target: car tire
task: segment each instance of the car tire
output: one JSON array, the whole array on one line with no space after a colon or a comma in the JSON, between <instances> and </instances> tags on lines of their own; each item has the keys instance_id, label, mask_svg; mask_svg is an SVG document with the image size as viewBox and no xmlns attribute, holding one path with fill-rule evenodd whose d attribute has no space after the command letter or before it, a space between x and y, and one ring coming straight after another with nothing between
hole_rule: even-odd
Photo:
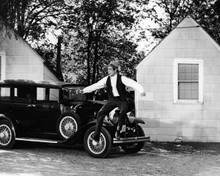
<instances>
[{"instance_id":1,"label":"car tire","mask_svg":"<svg viewBox=\"0 0 220 176\"><path fill-rule=\"evenodd\" d=\"M81 126L81 122L80 118L77 114L73 113L65 113L61 115L57 122L57 129L58 135L61 140L65 140L67 139L78 131Z\"/></svg>"},{"instance_id":2,"label":"car tire","mask_svg":"<svg viewBox=\"0 0 220 176\"><path fill-rule=\"evenodd\" d=\"M15 140L15 132L13 128L13 124L11 123L7 120L0 120L0 148L3 149L8 149L12 148L13 144L14 146Z\"/></svg>"},{"instance_id":3,"label":"car tire","mask_svg":"<svg viewBox=\"0 0 220 176\"><path fill-rule=\"evenodd\" d=\"M125 152L129 154L133 154L139 152L144 146L145 142L139 142L135 143L132 143L122 144L121 147ZM145 136L145 134L141 126L137 125L136 127L137 133L139 135L135 135L138 137L141 136ZM136 134L132 135L133 136Z\"/></svg>"},{"instance_id":4,"label":"car tire","mask_svg":"<svg viewBox=\"0 0 220 176\"><path fill-rule=\"evenodd\" d=\"M95 131L95 126L91 126L86 132L84 136L84 147L88 154L93 157L98 158L103 158L107 157L109 153L112 146L112 139L111 135L106 128L102 127L100 135L100 138L98 143L93 140L93 138Z\"/></svg>"}]
</instances>

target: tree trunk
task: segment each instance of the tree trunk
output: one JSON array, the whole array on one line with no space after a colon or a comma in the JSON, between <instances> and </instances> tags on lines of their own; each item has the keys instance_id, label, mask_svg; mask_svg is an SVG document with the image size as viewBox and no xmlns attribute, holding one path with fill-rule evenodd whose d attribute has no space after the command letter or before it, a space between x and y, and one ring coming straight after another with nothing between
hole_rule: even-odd
<instances>
[{"instance_id":1,"label":"tree trunk","mask_svg":"<svg viewBox=\"0 0 220 176\"><path fill-rule=\"evenodd\" d=\"M92 83L95 83L96 81L96 77L97 79L96 75L97 77L96 72L97 65L98 59L98 39L96 39L95 43L95 47L94 56L95 54L93 65L93 70Z\"/></svg>"},{"instance_id":2,"label":"tree trunk","mask_svg":"<svg viewBox=\"0 0 220 176\"><path fill-rule=\"evenodd\" d=\"M91 75L90 62L90 58L91 54L90 50L91 44L92 40L91 42L92 35L92 31L89 31L89 33L87 45L87 82L89 86L90 84Z\"/></svg>"},{"instance_id":3,"label":"tree trunk","mask_svg":"<svg viewBox=\"0 0 220 176\"><path fill-rule=\"evenodd\" d=\"M60 36L58 37L57 50L57 56L56 69L57 75L59 79L59 80L63 81L63 78L61 70L61 47L62 37Z\"/></svg>"}]
</instances>

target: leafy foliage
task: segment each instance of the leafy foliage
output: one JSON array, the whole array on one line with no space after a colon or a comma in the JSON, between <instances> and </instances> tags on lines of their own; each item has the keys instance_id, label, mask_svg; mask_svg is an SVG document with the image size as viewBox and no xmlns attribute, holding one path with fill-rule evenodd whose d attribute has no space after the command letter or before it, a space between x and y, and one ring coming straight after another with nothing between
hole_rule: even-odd
<instances>
[{"instance_id":1,"label":"leafy foliage","mask_svg":"<svg viewBox=\"0 0 220 176\"><path fill-rule=\"evenodd\" d=\"M158 29L152 29L151 31L153 36L157 38L164 38L178 23L188 15L190 15L198 22L218 41L220 36L218 36L219 26L218 28L219 22L219 10L218 5L219 7L220 1L218 0L208 0L210 1L204 0L174 0L170 1L162 0L157 0L159 1L155 1L155 5L151 11L150 12L153 17L154 22L160 26L160 28ZM157 6L164 10L164 16L159 16L157 12L153 9Z\"/></svg>"},{"instance_id":2,"label":"leafy foliage","mask_svg":"<svg viewBox=\"0 0 220 176\"><path fill-rule=\"evenodd\" d=\"M124 63L126 59L133 60L131 61L127 70L125 66L122 70L130 76L134 74L134 69L135 65L142 59L140 55L137 54L135 49L137 46L133 42L129 41L127 37L128 33L125 29L131 28L135 21L135 18L139 12L138 9L138 2L141 6L148 1L134 0L130 0L125 2L117 0L98 0L100 1L92 0L88 1L86 0L82 0L70 7L71 12L69 16L64 19L68 27L67 30L72 32L76 34L77 39L74 36L73 40L80 40L78 44L75 42L74 48L75 52L77 49L77 55L72 53L74 56L75 65L77 63L82 66L78 68L81 76L80 77L81 82L86 82L89 84L95 82L106 74L106 67L111 60L118 60ZM72 67L72 72L74 69Z\"/></svg>"},{"instance_id":3,"label":"leafy foliage","mask_svg":"<svg viewBox=\"0 0 220 176\"><path fill-rule=\"evenodd\" d=\"M46 62L57 71L56 67L57 61L57 38L62 36L62 43L61 47L62 51L61 68L65 81L89 84L95 82L105 75L107 71L106 67L111 60L119 60L121 64L121 72L129 77L134 78L135 72L135 66L144 58L144 54L136 52L137 44L130 37L131 31L136 29L141 19L149 18L157 24L159 28L148 29L155 38L163 39L185 16L190 15L202 25L219 44L220 42L220 0L162 0L154 1L154 7L149 6L149 0L55 0L0 0L0 15L4 20L10 26L45 58ZM140 40L144 38L148 40L145 30L134 32L140 36L136 40ZM159 6L165 13L161 16L156 9ZM1 26L1 32L4 33L8 29ZM54 37L53 41L50 40L51 36ZM59 35L56 31L62 31Z\"/></svg>"},{"instance_id":4,"label":"leafy foliage","mask_svg":"<svg viewBox=\"0 0 220 176\"><path fill-rule=\"evenodd\" d=\"M76 1L70 0L0 0L0 14L7 23L14 28L17 33L32 45L45 59L55 70L56 66L56 53L57 47L55 43L51 43L47 38L48 33L52 33L57 38L56 30L61 30L63 39L62 42L62 52L61 69L64 75L64 79L67 81L85 83L89 84L96 81L106 73L105 67L111 60L118 59L124 65L128 59L127 67L122 67L122 71L129 76L134 76L134 66L143 58L142 55L138 55L135 49L136 45L127 38L128 32L124 29L131 29L137 18L141 16L140 9L144 9L143 6L147 6L148 0L77 0Z\"/></svg>"}]
</instances>

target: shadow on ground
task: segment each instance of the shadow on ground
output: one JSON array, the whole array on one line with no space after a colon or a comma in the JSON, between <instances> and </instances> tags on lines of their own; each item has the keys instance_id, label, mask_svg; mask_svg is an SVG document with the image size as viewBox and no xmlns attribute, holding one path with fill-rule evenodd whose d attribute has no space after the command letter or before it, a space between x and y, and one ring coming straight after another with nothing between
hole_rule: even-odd
<instances>
[{"instance_id":1,"label":"shadow on ground","mask_svg":"<svg viewBox=\"0 0 220 176\"><path fill-rule=\"evenodd\" d=\"M145 147L143 149L144 151L153 152L167 152L184 153L207 153L220 154L220 143L212 143L188 142L172 143L174 142L149 142L151 143L146 143Z\"/></svg>"},{"instance_id":2,"label":"shadow on ground","mask_svg":"<svg viewBox=\"0 0 220 176\"><path fill-rule=\"evenodd\" d=\"M150 143L146 143L144 147L139 154L141 154L141 152L160 153L169 153L190 154L220 154L220 143L204 143L194 142L196 143L190 142L191 143L183 142L176 143L172 142L148 142ZM54 149L64 149L67 151L74 151L72 150L79 151L85 151L83 145L80 144L76 145L68 145L56 144L52 144L25 142L17 142L14 148L15 149L39 149L43 148ZM122 157L123 155L127 155L123 150L118 147L112 147L110 156L114 158L119 156Z\"/></svg>"}]
</instances>

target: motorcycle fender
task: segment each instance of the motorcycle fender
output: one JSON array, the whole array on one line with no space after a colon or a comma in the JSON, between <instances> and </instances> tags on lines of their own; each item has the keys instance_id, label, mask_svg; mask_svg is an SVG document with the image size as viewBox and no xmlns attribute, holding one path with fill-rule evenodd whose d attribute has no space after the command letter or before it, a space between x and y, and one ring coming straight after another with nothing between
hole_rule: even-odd
<instances>
[{"instance_id":1,"label":"motorcycle fender","mask_svg":"<svg viewBox=\"0 0 220 176\"><path fill-rule=\"evenodd\" d=\"M134 121L134 123L139 124L137 123L145 124L145 122L140 118L135 118Z\"/></svg>"},{"instance_id":2,"label":"motorcycle fender","mask_svg":"<svg viewBox=\"0 0 220 176\"><path fill-rule=\"evenodd\" d=\"M107 127L111 127L115 125L111 122L109 121L104 121L103 124L103 126Z\"/></svg>"}]
</instances>

